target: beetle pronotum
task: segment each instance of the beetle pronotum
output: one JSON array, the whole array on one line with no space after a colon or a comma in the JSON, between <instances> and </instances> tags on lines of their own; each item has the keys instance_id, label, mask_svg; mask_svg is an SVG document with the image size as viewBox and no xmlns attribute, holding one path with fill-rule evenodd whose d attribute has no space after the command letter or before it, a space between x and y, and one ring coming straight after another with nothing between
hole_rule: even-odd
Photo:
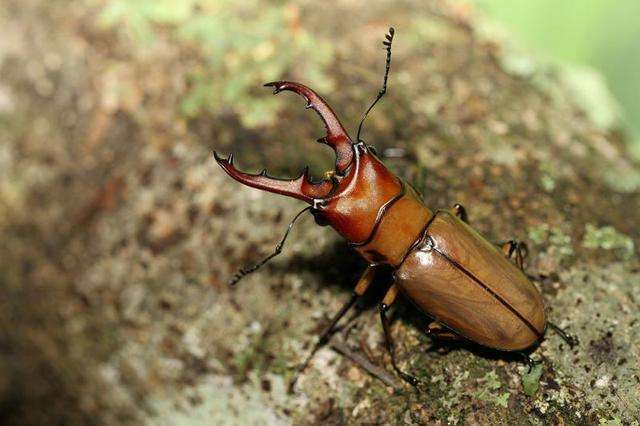
<instances>
[{"instance_id":1,"label":"beetle pronotum","mask_svg":"<svg viewBox=\"0 0 640 426\"><path fill-rule=\"evenodd\" d=\"M386 313L400 291L419 308L435 320L428 328L430 335L451 338L462 338L499 351L522 351L541 341L548 325L554 329L572 346L574 340L547 319L542 295L523 272L523 260L526 253L524 244L513 240L501 245L492 244L467 224L465 208L458 204L451 210L432 210L425 206L415 190L387 169L371 148L360 138L363 122L373 107L386 93L394 31L391 27L384 43L387 51L386 66L382 89L361 120L354 143L328 104L310 88L295 82L281 81L265 84L274 88L274 92L291 91L305 97L308 107L316 111L325 124L327 135L317 141L331 146L336 155L335 169L318 182L312 182L306 169L297 179L286 180L273 178L264 172L256 175L241 172L234 167L231 154L226 160L214 152L215 160L232 178L248 186L296 198L310 204L296 215L273 253L253 267L241 269L231 281L231 285L279 254L294 223L305 212L310 211L318 223L331 225L370 264L355 287L352 297L332 319L299 369L295 377L304 370L315 352L328 341L338 322L370 285L379 266L388 265L394 269L394 281L378 308L393 368L407 382L417 385L417 379L397 368Z\"/></svg>"}]
</instances>

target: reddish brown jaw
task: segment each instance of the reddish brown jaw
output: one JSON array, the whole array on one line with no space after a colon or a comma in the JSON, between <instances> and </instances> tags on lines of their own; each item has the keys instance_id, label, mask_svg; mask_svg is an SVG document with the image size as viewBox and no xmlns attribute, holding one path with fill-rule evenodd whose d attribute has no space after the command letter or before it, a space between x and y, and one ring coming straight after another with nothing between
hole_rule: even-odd
<instances>
[{"instance_id":1,"label":"reddish brown jaw","mask_svg":"<svg viewBox=\"0 0 640 426\"><path fill-rule=\"evenodd\" d=\"M265 84L268 87L274 87L274 94L284 91L291 91L300 95L306 99L307 103L306 108L311 108L316 111L324 123L327 133L325 137L318 139L318 142L325 143L331 147L336 153L336 172L342 175L351 163L354 155L351 139L333 111L325 101L316 93L311 89L299 83L284 81L278 81Z\"/></svg>"},{"instance_id":2,"label":"reddish brown jaw","mask_svg":"<svg viewBox=\"0 0 640 426\"><path fill-rule=\"evenodd\" d=\"M334 185L331 180L324 180L318 183L311 182L307 167L299 177L290 180L274 178L267 175L265 170L256 175L242 172L233 167L233 156L229 155L226 159L219 156L214 152L215 160L232 178L248 186L267 191L289 196L314 204L314 200L325 198L331 193ZM265 86L274 87L274 94L287 90L297 93L306 99L307 103L306 107L316 111L324 123L328 134L324 137L317 140L328 145L336 152L336 171L339 175L343 175L354 159L354 149L351 139L333 111L323 99L311 89L299 83L284 81L266 83Z\"/></svg>"},{"instance_id":3,"label":"reddish brown jaw","mask_svg":"<svg viewBox=\"0 0 640 426\"><path fill-rule=\"evenodd\" d=\"M232 153L227 159L220 157L214 150L214 157L216 161L223 169L226 173L239 182L251 187L296 198L313 205L314 199L324 198L329 195L333 187L333 183L329 181L322 181L318 183L311 183L307 167L299 177L291 180L281 179L271 177L266 174L266 169L259 174L250 174L242 172L234 167Z\"/></svg>"}]
</instances>

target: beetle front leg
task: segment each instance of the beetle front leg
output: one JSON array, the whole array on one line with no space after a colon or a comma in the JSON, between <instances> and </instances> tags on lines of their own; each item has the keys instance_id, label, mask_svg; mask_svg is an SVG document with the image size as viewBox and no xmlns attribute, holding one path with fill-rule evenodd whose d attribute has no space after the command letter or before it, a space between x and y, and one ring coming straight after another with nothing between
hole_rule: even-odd
<instances>
[{"instance_id":1,"label":"beetle front leg","mask_svg":"<svg viewBox=\"0 0 640 426\"><path fill-rule=\"evenodd\" d=\"M316 343L304 361L297 370L292 380L289 385L289 391L292 391L300 374L304 372L316 352L325 345L326 345L336 330L336 325L341 319L353 306L356 302L358 298L364 294L372 282L375 275L375 269L373 266L369 266L365 271L363 275L359 280L354 289L354 291L351 297L334 316L319 337Z\"/></svg>"},{"instance_id":2,"label":"beetle front leg","mask_svg":"<svg viewBox=\"0 0 640 426\"><path fill-rule=\"evenodd\" d=\"M386 314L390 306L395 300L399 291L394 283L389 289L379 307L380 315L381 320L385 337L386 346L391 358L392 365L397 374L405 381L415 387L421 382L415 377L402 371L397 365L395 358L395 346L391 337L389 326L389 320Z\"/></svg>"}]
</instances>

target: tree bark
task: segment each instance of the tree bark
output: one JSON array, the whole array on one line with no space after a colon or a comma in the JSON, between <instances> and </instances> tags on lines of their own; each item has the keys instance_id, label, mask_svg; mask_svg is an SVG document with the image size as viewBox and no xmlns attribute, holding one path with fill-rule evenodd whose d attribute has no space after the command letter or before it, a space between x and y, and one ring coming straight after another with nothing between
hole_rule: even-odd
<instances>
[{"instance_id":1,"label":"tree bark","mask_svg":"<svg viewBox=\"0 0 640 426\"><path fill-rule=\"evenodd\" d=\"M239 186L214 165L211 148L238 152L242 166L271 166L278 174L293 175L303 164L328 165L328 156L314 140L320 128L316 115L303 112L301 100L281 94L279 120L258 130L242 127L236 113L185 118L176 106L184 93L191 65L185 64L189 45L168 42L145 56L115 31L93 27L88 7L74 4L70 13L47 2L31 1L6 10L2 32L15 41L1 60L0 127L7 138L0 151L0 228L2 235L0 318L0 404L6 421L40 423L60 419L65 423L216 422L255 423L506 423L511 424L631 422L640 415L639 325L640 279L637 251L640 197L640 168L628 153L620 132L599 128L573 100L554 67L505 47L506 43L480 31L482 21L458 3L432 2L389 6L375 2L364 11L354 3L339 4L330 14L319 5L303 4L299 25L335 45L334 60L325 70L331 90L322 93L346 123L354 124L380 85L385 53L377 47L390 22L397 28L389 92L367 121L363 137L382 153L399 153L385 162L424 193L425 204L435 209L465 204L472 225L494 241L517 239L528 243L527 271L547 299L550 319L577 336L581 343L572 350L551 331L531 356L543 363L531 371L514 355L496 353L470 345L437 345L424 335L425 318L404 302L397 310L392 328L402 369L414 372L426 384L420 394L408 389L393 390L329 347L319 352L291 396L285 386L324 324L347 298L365 264L328 229L316 226L309 218L296 225L281 256L231 289L224 283L238 268L258 259L274 247L301 203ZM349 322L339 347L376 366L390 369L375 309L368 309L380 298L391 277L382 277ZM337 15L353 17L353 22L336 23Z\"/></svg>"}]
</instances>

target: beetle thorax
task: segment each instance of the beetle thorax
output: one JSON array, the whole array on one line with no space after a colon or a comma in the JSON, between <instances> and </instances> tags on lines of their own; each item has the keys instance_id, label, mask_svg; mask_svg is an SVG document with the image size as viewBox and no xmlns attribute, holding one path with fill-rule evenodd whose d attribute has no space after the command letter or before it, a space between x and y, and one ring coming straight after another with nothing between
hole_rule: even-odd
<instances>
[{"instance_id":1,"label":"beetle thorax","mask_svg":"<svg viewBox=\"0 0 640 426\"><path fill-rule=\"evenodd\" d=\"M333 192L331 196L318 202L318 214L364 256L370 263L388 263L394 265L399 263L411 246L420 236L420 231L432 213L421 202L415 191L387 169L377 157L367 150L358 147L352 164ZM396 227L402 216L404 220L402 226Z\"/></svg>"}]
</instances>

